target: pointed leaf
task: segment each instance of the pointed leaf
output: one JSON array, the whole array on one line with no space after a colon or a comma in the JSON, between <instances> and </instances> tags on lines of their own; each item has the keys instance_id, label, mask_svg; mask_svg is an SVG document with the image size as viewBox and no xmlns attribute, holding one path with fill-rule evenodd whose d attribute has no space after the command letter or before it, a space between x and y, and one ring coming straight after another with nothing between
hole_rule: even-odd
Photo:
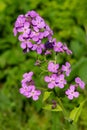
<instances>
[{"instance_id":1,"label":"pointed leaf","mask_svg":"<svg viewBox=\"0 0 87 130\"><path fill-rule=\"evenodd\" d=\"M86 101L85 99L84 101L80 103L79 107L76 107L71 111L70 116L70 120L75 121L73 122L77 122L82 110L83 106Z\"/></svg>"},{"instance_id":2,"label":"pointed leaf","mask_svg":"<svg viewBox=\"0 0 87 130\"><path fill-rule=\"evenodd\" d=\"M52 92L50 92L46 91L44 94L43 99L43 103L47 98L48 100L48 98Z\"/></svg>"}]
</instances>

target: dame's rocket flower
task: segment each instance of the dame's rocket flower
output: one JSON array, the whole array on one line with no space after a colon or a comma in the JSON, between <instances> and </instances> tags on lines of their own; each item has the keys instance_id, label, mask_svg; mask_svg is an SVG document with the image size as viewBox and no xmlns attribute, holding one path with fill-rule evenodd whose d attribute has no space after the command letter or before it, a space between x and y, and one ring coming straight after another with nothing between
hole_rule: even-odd
<instances>
[{"instance_id":1,"label":"dame's rocket flower","mask_svg":"<svg viewBox=\"0 0 87 130\"><path fill-rule=\"evenodd\" d=\"M29 98L33 97L31 98L36 101L36 99L37 101L41 93L41 91L36 89L35 84L34 86L34 81L32 80L33 72L32 71L28 73L25 73L23 76L23 80L21 81L22 85L23 86L19 89L20 93L28 98Z\"/></svg>"},{"instance_id":2,"label":"dame's rocket flower","mask_svg":"<svg viewBox=\"0 0 87 130\"><path fill-rule=\"evenodd\" d=\"M28 98L31 98L31 96L34 101L38 100L39 96L40 96L41 92L40 90L36 90L34 85L29 85L31 86L25 86L21 88L19 89L21 90L19 90L21 94L22 94Z\"/></svg>"},{"instance_id":3,"label":"dame's rocket flower","mask_svg":"<svg viewBox=\"0 0 87 130\"><path fill-rule=\"evenodd\" d=\"M85 88L85 83L78 77L74 79L76 80L75 81L77 85L79 85L80 88L83 89Z\"/></svg>"},{"instance_id":4,"label":"dame's rocket flower","mask_svg":"<svg viewBox=\"0 0 87 130\"><path fill-rule=\"evenodd\" d=\"M56 83L56 87L63 88L64 88L65 83L66 85L66 79L65 81L64 76L65 75L61 74L58 76L57 77L55 81Z\"/></svg>"},{"instance_id":5,"label":"dame's rocket flower","mask_svg":"<svg viewBox=\"0 0 87 130\"><path fill-rule=\"evenodd\" d=\"M65 93L68 97L68 99L72 100L73 98L77 98L79 96L79 92L76 91L75 89L76 89L75 85L70 85L70 88L68 90L67 89Z\"/></svg>"},{"instance_id":6,"label":"dame's rocket flower","mask_svg":"<svg viewBox=\"0 0 87 130\"><path fill-rule=\"evenodd\" d=\"M44 80L46 80L44 81L48 83L48 88L53 89L55 86L56 74L52 74L51 76L45 76Z\"/></svg>"},{"instance_id":7,"label":"dame's rocket flower","mask_svg":"<svg viewBox=\"0 0 87 130\"><path fill-rule=\"evenodd\" d=\"M68 75L69 77L69 75L71 71L71 67L70 69L71 66L69 62L66 62L65 65L62 65L62 71L64 71L67 77Z\"/></svg>"},{"instance_id":8,"label":"dame's rocket flower","mask_svg":"<svg viewBox=\"0 0 87 130\"><path fill-rule=\"evenodd\" d=\"M52 62L49 62L48 66L48 70L51 72L56 73L58 72L59 64L56 64Z\"/></svg>"}]
</instances>

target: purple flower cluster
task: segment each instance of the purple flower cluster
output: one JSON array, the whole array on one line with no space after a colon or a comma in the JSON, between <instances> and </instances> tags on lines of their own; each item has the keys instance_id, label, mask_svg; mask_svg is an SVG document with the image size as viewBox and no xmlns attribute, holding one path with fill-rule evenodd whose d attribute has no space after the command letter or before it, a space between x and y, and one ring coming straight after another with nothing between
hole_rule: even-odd
<instances>
[{"instance_id":1,"label":"purple flower cluster","mask_svg":"<svg viewBox=\"0 0 87 130\"><path fill-rule=\"evenodd\" d=\"M70 71L71 73L70 65L67 61L66 64L67 65L62 65L61 69L59 68L59 64L55 64L54 62L49 62L48 65L48 71L53 73L50 74L52 75L46 76L45 76L44 80L46 80L44 81L48 83L48 88L53 89L55 87L64 88L65 84L67 83L65 79L65 73L67 77L68 75L69 77Z\"/></svg>"},{"instance_id":2,"label":"purple flower cluster","mask_svg":"<svg viewBox=\"0 0 87 130\"><path fill-rule=\"evenodd\" d=\"M27 12L25 15L19 15L15 23L13 31L15 37L18 33L18 38L21 43L21 45L20 45L23 50L23 52L35 51L39 54L42 54L42 52L46 55L51 54L51 50L55 51L56 52L63 52L61 53L66 52L68 54L72 54L71 50L69 50L67 46L62 44L61 42L56 42L56 41L55 37L54 39L52 38L53 34L53 32L50 28L45 22L43 18L42 17L41 18L39 14L32 10L32 11ZM47 39L47 42L45 43L43 43L43 39Z\"/></svg>"},{"instance_id":3,"label":"purple flower cluster","mask_svg":"<svg viewBox=\"0 0 87 130\"><path fill-rule=\"evenodd\" d=\"M63 42L56 42L56 39L54 42L53 48L55 52L61 52L61 53L65 52L69 55L72 54L72 51L68 49L67 45L62 43Z\"/></svg>"},{"instance_id":4,"label":"purple flower cluster","mask_svg":"<svg viewBox=\"0 0 87 130\"><path fill-rule=\"evenodd\" d=\"M85 83L78 77L76 78L75 79L75 83L77 84L71 85L70 84L70 88L67 90L66 90L65 94L67 95L68 99L72 100L73 98L77 98L79 96L79 92L77 90L78 86L79 87L82 89L86 88L85 87Z\"/></svg>"},{"instance_id":5,"label":"purple flower cluster","mask_svg":"<svg viewBox=\"0 0 87 130\"><path fill-rule=\"evenodd\" d=\"M22 86L19 91L20 91L20 93L24 95L24 96L28 98L32 98L34 101L38 100L39 96L40 96L41 92L40 90L36 90L36 88L34 84L34 81L32 80L33 72L28 72L30 73L25 73L23 76L23 80L21 81L22 85Z\"/></svg>"},{"instance_id":6,"label":"purple flower cluster","mask_svg":"<svg viewBox=\"0 0 87 130\"><path fill-rule=\"evenodd\" d=\"M64 66L63 64L61 68L60 68L59 64L53 63L55 62L50 61L48 64L48 71L52 73L48 76L45 76L44 81L48 83L48 88L53 89L54 87L58 87L62 89L63 87L64 89L64 87L67 83L65 79L65 76L69 76L69 75L71 71L71 66L69 62L66 62ZM84 89L85 85L85 83L78 77L76 78L75 79L75 83L77 84L73 85L70 85L69 89L66 90L65 93L67 95L68 99L72 100L73 98L77 98L79 96L79 92L77 91L76 91L78 86L83 89Z\"/></svg>"},{"instance_id":7,"label":"purple flower cluster","mask_svg":"<svg viewBox=\"0 0 87 130\"><path fill-rule=\"evenodd\" d=\"M57 53L64 53L64 52L68 54L68 55L72 54L72 51L68 49L67 45L62 43L63 42L58 42L57 43L56 38L52 39L51 40L46 42L45 45L45 49L48 50L52 50Z\"/></svg>"},{"instance_id":8,"label":"purple flower cluster","mask_svg":"<svg viewBox=\"0 0 87 130\"><path fill-rule=\"evenodd\" d=\"M23 52L35 51L39 54L43 54L46 55L51 54L55 52L55 54L60 53L64 53L64 52L69 55L72 54L72 51L68 49L67 45L62 43L61 41L57 42L55 38L52 38L53 34L53 32L50 28L45 22L44 20L39 14L32 10L32 11L27 12L24 16L23 14L18 16L13 29L14 36L18 35L18 38L21 43L21 45L20 45L23 50ZM65 78L70 75L71 70L71 66L69 62L66 62L65 65L60 65L56 63L58 61L49 61L48 66L48 73L50 74L44 77L45 82L47 82L49 90L50 89L52 89L56 87L63 89L67 83L66 79ZM40 94L41 96L41 91L36 89L35 84L32 78L33 74L33 72L28 72L30 73L25 73L21 82L22 86L19 91L20 91L21 94L28 98L31 98L36 101L37 99L38 101ZM73 85L71 84L69 88L65 91L66 96L67 94L68 99L73 100L71 99L76 98L79 96L79 92L77 90L78 86L79 87L82 89L86 88L85 87L85 83L78 77L76 78L75 79L75 84ZM37 60L35 64L39 66L41 62L42 61ZM55 107L55 102L54 105L53 107ZM46 41L45 43L43 42ZM46 59L45 61L47 61Z\"/></svg>"},{"instance_id":9,"label":"purple flower cluster","mask_svg":"<svg viewBox=\"0 0 87 130\"><path fill-rule=\"evenodd\" d=\"M15 23L15 25L13 30L15 37L18 33L19 34L18 38L20 42L21 40L21 48L22 48L24 52L29 52L31 50L36 50L37 53L41 54L44 48L44 44L42 42L43 39L46 38L49 40L52 39L53 32L52 31L48 25L47 25L43 19L43 18L40 17L39 14L34 11L30 11L28 12L24 15L19 15Z\"/></svg>"}]
</instances>

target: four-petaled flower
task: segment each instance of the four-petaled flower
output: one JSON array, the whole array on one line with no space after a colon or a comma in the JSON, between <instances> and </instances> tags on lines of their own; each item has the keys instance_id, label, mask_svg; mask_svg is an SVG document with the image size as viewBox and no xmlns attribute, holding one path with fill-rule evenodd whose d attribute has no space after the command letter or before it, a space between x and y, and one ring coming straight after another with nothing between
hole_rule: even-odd
<instances>
[{"instance_id":1,"label":"four-petaled flower","mask_svg":"<svg viewBox=\"0 0 87 130\"><path fill-rule=\"evenodd\" d=\"M75 89L76 89L75 85L70 85L70 88L69 89L65 91L65 93L68 97L68 99L72 100L73 98L77 98L79 96L79 92L76 91Z\"/></svg>"},{"instance_id":2,"label":"four-petaled flower","mask_svg":"<svg viewBox=\"0 0 87 130\"><path fill-rule=\"evenodd\" d=\"M18 31L18 32L22 32L23 37L27 38L30 32L31 31L29 27L30 27L30 24L27 22L25 22L23 27L19 28Z\"/></svg>"},{"instance_id":3,"label":"four-petaled flower","mask_svg":"<svg viewBox=\"0 0 87 130\"><path fill-rule=\"evenodd\" d=\"M67 77L68 75L69 77L69 75L71 71L71 67L70 69L71 66L69 62L66 62L65 65L62 65L62 71L64 71Z\"/></svg>"},{"instance_id":4,"label":"four-petaled flower","mask_svg":"<svg viewBox=\"0 0 87 130\"><path fill-rule=\"evenodd\" d=\"M33 41L37 42L43 38L43 33L42 32L38 32L32 31L30 35L30 39L31 37ZM35 43L35 45L36 45L36 44Z\"/></svg>"},{"instance_id":5,"label":"four-petaled flower","mask_svg":"<svg viewBox=\"0 0 87 130\"><path fill-rule=\"evenodd\" d=\"M22 94L28 98L31 98L31 96L34 101L38 100L39 96L40 96L41 92L40 90L36 90L34 85L29 85L31 86L25 86L21 88L19 89L21 90L19 90L21 94Z\"/></svg>"},{"instance_id":6,"label":"four-petaled flower","mask_svg":"<svg viewBox=\"0 0 87 130\"><path fill-rule=\"evenodd\" d=\"M53 89L55 86L56 74L52 74L51 76L45 76L44 80L46 80L44 81L48 83L48 88Z\"/></svg>"},{"instance_id":7,"label":"four-petaled flower","mask_svg":"<svg viewBox=\"0 0 87 130\"><path fill-rule=\"evenodd\" d=\"M64 75L63 74L59 74L61 75L57 76L55 81L56 83L56 87L63 88L64 88L65 83L66 85L66 80L64 79Z\"/></svg>"},{"instance_id":8,"label":"four-petaled flower","mask_svg":"<svg viewBox=\"0 0 87 130\"><path fill-rule=\"evenodd\" d=\"M72 53L71 49L70 51L66 44L63 45L63 49L68 55L72 54Z\"/></svg>"},{"instance_id":9,"label":"four-petaled flower","mask_svg":"<svg viewBox=\"0 0 87 130\"><path fill-rule=\"evenodd\" d=\"M36 17L36 18L32 20L32 24L35 26L38 26L36 27L40 29L45 27L45 23L43 19L39 16Z\"/></svg>"},{"instance_id":10,"label":"four-petaled flower","mask_svg":"<svg viewBox=\"0 0 87 130\"><path fill-rule=\"evenodd\" d=\"M48 66L48 70L51 72L56 73L58 72L59 64L56 64L52 62L49 62Z\"/></svg>"},{"instance_id":11,"label":"four-petaled flower","mask_svg":"<svg viewBox=\"0 0 87 130\"><path fill-rule=\"evenodd\" d=\"M74 79L76 80L74 81L78 84L76 85L79 85L81 89L84 89L85 87L85 83L78 77Z\"/></svg>"},{"instance_id":12,"label":"four-petaled flower","mask_svg":"<svg viewBox=\"0 0 87 130\"><path fill-rule=\"evenodd\" d=\"M34 44L32 48L32 50L37 50L35 51L39 54L41 54L44 48L44 45L41 43L36 43L38 44Z\"/></svg>"},{"instance_id":13,"label":"four-petaled flower","mask_svg":"<svg viewBox=\"0 0 87 130\"><path fill-rule=\"evenodd\" d=\"M63 47L62 49L63 45L61 42L56 43L55 41L54 47L54 51L57 52L63 52Z\"/></svg>"}]
</instances>

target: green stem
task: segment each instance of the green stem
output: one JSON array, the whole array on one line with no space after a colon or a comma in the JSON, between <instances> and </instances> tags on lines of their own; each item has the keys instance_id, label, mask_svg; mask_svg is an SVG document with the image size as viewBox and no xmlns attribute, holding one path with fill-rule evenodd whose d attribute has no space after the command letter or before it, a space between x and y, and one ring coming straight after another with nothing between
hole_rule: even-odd
<instances>
[{"instance_id":1,"label":"green stem","mask_svg":"<svg viewBox=\"0 0 87 130\"><path fill-rule=\"evenodd\" d=\"M60 99L58 97L57 100L59 104L62 108L63 111L62 111L65 119L69 118L68 117L68 115Z\"/></svg>"}]
</instances>

